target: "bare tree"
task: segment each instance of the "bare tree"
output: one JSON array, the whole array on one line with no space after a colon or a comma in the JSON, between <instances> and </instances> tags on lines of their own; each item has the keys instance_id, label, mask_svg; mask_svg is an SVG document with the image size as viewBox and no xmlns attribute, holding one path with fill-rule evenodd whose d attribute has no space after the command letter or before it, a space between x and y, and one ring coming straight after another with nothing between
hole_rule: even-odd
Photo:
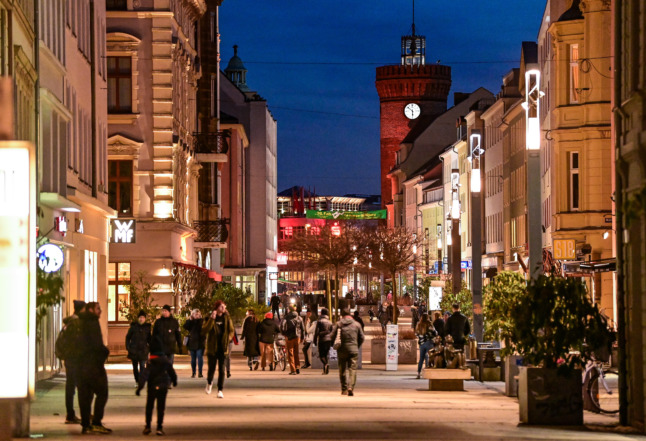
<instances>
[{"instance_id":1,"label":"bare tree","mask_svg":"<svg viewBox=\"0 0 646 441\"><path fill-rule=\"evenodd\" d=\"M409 267L414 265L416 260L416 249L419 244L414 234L405 228L401 227L393 229L381 227L364 231L361 239L357 241L365 252L360 253L359 257L363 266L375 269L383 274L390 275L392 279L393 293L393 324L397 323L398 314L397 299L397 274L409 270Z\"/></svg>"}]
</instances>

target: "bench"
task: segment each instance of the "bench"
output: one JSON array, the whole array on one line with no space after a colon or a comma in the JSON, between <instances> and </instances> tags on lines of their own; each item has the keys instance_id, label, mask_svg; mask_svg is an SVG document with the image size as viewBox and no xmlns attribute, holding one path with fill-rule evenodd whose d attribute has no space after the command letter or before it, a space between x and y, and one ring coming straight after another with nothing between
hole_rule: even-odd
<instances>
[{"instance_id":1,"label":"bench","mask_svg":"<svg viewBox=\"0 0 646 441\"><path fill-rule=\"evenodd\" d=\"M464 391L463 380L471 380L471 370L467 368L451 369L445 369L425 368L422 377L429 380L429 391Z\"/></svg>"}]
</instances>

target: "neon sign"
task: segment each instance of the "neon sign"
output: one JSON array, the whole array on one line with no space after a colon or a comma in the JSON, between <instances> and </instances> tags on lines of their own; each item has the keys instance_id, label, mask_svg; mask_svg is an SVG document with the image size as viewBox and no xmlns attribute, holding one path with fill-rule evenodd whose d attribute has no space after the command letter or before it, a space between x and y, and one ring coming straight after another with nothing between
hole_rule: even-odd
<instances>
[{"instance_id":1,"label":"neon sign","mask_svg":"<svg viewBox=\"0 0 646 441\"><path fill-rule=\"evenodd\" d=\"M37 254L38 254L38 265L41 270L47 273L51 273L60 270L64 262L64 253L60 247L51 243L47 243L39 247Z\"/></svg>"}]
</instances>

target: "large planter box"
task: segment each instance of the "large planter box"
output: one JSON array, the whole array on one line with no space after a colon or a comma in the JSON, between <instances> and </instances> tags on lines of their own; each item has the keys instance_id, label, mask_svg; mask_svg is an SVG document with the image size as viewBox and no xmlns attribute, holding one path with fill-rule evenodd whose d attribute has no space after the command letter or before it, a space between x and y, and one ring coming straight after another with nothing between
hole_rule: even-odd
<instances>
[{"instance_id":1,"label":"large planter box","mask_svg":"<svg viewBox=\"0 0 646 441\"><path fill-rule=\"evenodd\" d=\"M505 364L504 376L505 386L505 395L511 397L518 397L518 380L520 363L522 362L522 357L515 355L511 355L506 357L504 362Z\"/></svg>"},{"instance_id":2,"label":"large planter box","mask_svg":"<svg viewBox=\"0 0 646 441\"><path fill-rule=\"evenodd\" d=\"M398 349L398 364L417 364L418 348L418 341L413 339L406 340L399 340ZM385 349L386 339L371 339L371 364L386 364L386 347Z\"/></svg>"},{"instance_id":3,"label":"large planter box","mask_svg":"<svg viewBox=\"0 0 646 441\"><path fill-rule=\"evenodd\" d=\"M520 422L535 425L583 425L583 417L582 378L580 369L567 376L559 375L556 369L551 369L528 367L520 367L518 387L519 411Z\"/></svg>"}]
</instances>

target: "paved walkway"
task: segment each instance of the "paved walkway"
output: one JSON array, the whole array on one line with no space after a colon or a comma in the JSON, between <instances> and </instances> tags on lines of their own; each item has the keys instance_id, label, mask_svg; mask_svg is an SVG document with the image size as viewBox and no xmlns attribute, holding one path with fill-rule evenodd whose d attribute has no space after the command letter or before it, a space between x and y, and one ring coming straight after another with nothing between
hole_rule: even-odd
<instances>
[{"instance_id":1,"label":"paved walkway","mask_svg":"<svg viewBox=\"0 0 646 441\"><path fill-rule=\"evenodd\" d=\"M383 366L366 365L359 373L355 397L340 396L337 371L323 377L320 371L303 370L299 376L288 376L287 372L249 371L241 355L234 355L233 377L226 381L223 400L204 393L205 380L190 378L190 368L186 356L178 357L176 363L180 379L179 386L169 392L165 426L166 438L170 440L305 440L509 440L621 440L646 438L611 429L615 419L586 412L586 428L554 428L519 426L517 401L502 395L503 383L466 382L466 392L428 392L426 380L416 380L414 366L404 366L399 372L385 372ZM135 396L130 364L117 363L108 365L110 392L104 424L115 431L108 439L117 440L143 439L145 390L140 398ZM80 426L64 425L64 380L63 376L39 384L37 398L32 408L32 434L41 434L48 440L81 439ZM101 438L100 434L82 438Z\"/></svg>"}]
</instances>

